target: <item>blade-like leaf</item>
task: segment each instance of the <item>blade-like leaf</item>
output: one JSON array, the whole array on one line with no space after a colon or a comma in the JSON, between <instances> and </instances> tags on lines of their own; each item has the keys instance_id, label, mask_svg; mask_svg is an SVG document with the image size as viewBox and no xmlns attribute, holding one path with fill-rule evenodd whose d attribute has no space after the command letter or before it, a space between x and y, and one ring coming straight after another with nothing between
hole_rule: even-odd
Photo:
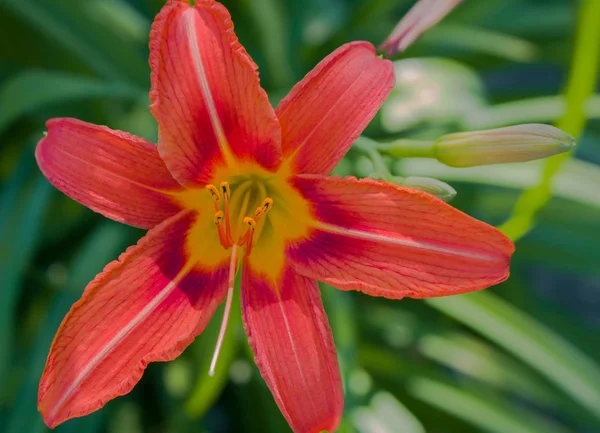
<instances>
[{"instance_id":1,"label":"blade-like leaf","mask_svg":"<svg viewBox=\"0 0 600 433\"><path fill-rule=\"evenodd\" d=\"M485 432L496 433L567 433L568 430L551 421L534 415L524 409L498 398L487 399L483 395L452 386L448 384L423 377L416 377L409 380L407 387L410 393L416 397L442 410L450 413L480 428Z\"/></svg>"},{"instance_id":2,"label":"blade-like leaf","mask_svg":"<svg viewBox=\"0 0 600 433\"><path fill-rule=\"evenodd\" d=\"M82 76L52 71L33 70L23 72L4 82L0 90L0 133L14 121L24 115L32 113L49 105L100 96L105 97L113 97L125 99L142 100L147 97L144 93L126 84L115 82L106 82Z\"/></svg>"},{"instance_id":3,"label":"blade-like leaf","mask_svg":"<svg viewBox=\"0 0 600 433\"><path fill-rule=\"evenodd\" d=\"M0 339L0 383L4 384L11 356L14 331L15 310L20 286L35 249L43 219L42 217L47 207L52 189L47 181L36 170L32 154L26 153L21 159L19 165L11 177L7 181L0 197Z\"/></svg>"},{"instance_id":4,"label":"blade-like leaf","mask_svg":"<svg viewBox=\"0 0 600 433\"><path fill-rule=\"evenodd\" d=\"M417 176L427 176L442 179L449 182L458 181L487 184L519 189L527 188L537 184L537 174L543 165L544 161L535 161L523 163L505 164L490 166L463 168L455 168L447 167L437 161L426 159L404 159L396 162L395 169L404 175ZM600 168L593 164L583 161L573 159L565 162L562 171L556 175L553 185L553 192L555 196L560 197L596 207L600 207L600 194L598 194L597 187L600 183Z\"/></svg>"},{"instance_id":5,"label":"blade-like leaf","mask_svg":"<svg viewBox=\"0 0 600 433\"><path fill-rule=\"evenodd\" d=\"M530 365L553 382L568 395L600 420L600 367L585 354L548 328L531 317L489 292L479 292L467 295L425 300L430 306L452 317L490 339Z\"/></svg>"}]
</instances>

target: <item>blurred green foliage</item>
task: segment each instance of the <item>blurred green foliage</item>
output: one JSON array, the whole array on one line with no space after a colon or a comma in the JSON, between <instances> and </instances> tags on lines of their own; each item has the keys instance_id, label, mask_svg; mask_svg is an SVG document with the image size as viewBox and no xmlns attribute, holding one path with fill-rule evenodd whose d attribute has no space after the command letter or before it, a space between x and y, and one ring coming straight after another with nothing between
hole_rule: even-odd
<instances>
[{"instance_id":1,"label":"blurred green foliage","mask_svg":"<svg viewBox=\"0 0 600 433\"><path fill-rule=\"evenodd\" d=\"M413 45L397 62L398 85L365 134L381 142L397 138L431 139L444 133L536 121L558 124L579 137L576 156L558 160L454 170L429 159L372 159L357 148L335 170L343 175L370 176L384 169L389 176L428 176L450 182L458 193L452 204L472 215L496 225L514 216L507 229L518 241L510 280L483 293L424 301L389 301L323 287L323 296L335 337L345 384L347 406L340 432L539 433L600 432L600 254L600 97L598 93L599 8L597 0L468 0ZM1 0L0 11L0 432L46 432L36 408L37 385L53 335L64 315L96 273L144 233L107 220L61 195L48 184L35 165L33 150L48 118L71 116L156 140L156 125L148 111L149 70L147 64L149 27L163 0ZM251 359L238 314L235 310L215 378L206 374L219 325L215 320L176 362L151 364L137 387L128 395L114 400L98 413L60 425L58 432L134 433L139 432L286 432L288 428ZM225 2L232 14L238 36L259 65L262 82L274 104L323 57L341 44L358 38L380 43L413 2L400 0L245 0Z\"/></svg>"}]
</instances>

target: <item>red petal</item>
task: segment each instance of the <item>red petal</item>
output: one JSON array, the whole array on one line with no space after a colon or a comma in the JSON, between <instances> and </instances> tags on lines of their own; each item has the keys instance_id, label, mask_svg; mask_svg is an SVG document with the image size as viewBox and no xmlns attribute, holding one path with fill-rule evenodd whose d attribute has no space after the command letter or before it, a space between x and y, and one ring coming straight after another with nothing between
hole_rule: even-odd
<instances>
[{"instance_id":1,"label":"red petal","mask_svg":"<svg viewBox=\"0 0 600 433\"><path fill-rule=\"evenodd\" d=\"M340 47L322 61L296 85L277 107L276 111L281 126L284 157L294 156L295 172L300 173L328 174L339 162L359 135L372 119L393 87L395 80L392 62L377 57L373 46L366 42L353 42Z\"/></svg>"},{"instance_id":2,"label":"red petal","mask_svg":"<svg viewBox=\"0 0 600 433\"><path fill-rule=\"evenodd\" d=\"M233 154L239 158L252 159L268 169L275 169L281 160L280 133L277 119L258 78L257 67L237 40L228 11L219 3L199 0L194 8L186 1L170 1L155 19L150 37L150 63L152 70L151 110L160 125L159 150L171 172L183 184L194 182L202 183L211 179L214 166Z\"/></svg>"},{"instance_id":3,"label":"red petal","mask_svg":"<svg viewBox=\"0 0 600 433\"><path fill-rule=\"evenodd\" d=\"M179 184L172 178L158 154L155 145L144 140L126 133L72 119L51 119L47 123L48 133L39 143L36 150L36 158L43 173L54 186L73 199L90 208L112 219L131 225L143 228L151 228L179 210L167 192L180 189Z\"/></svg>"},{"instance_id":4,"label":"red petal","mask_svg":"<svg viewBox=\"0 0 600 433\"><path fill-rule=\"evenodd\" d=\"M86 288L82 297L71 309L63 321L53 342L39 388L38 407L47 425L52 428L68 419L85 415L100 408L110 399L128 393L141 377L148 362L171 360L178 356L204 328L226 293L227 265L210 271L193 270L183 253L184 238L193 218L183 211L150 231L137 245L130 248L116 261L111 263Z\"/></svg>"},{"instance_id":5,"label":"red petal","mask_svg":"<svg viewBox=\"0 0 600 433\"><path fill-rule=\"evenodd\" d=\"M362 179L301 175L293 178L292 182L313 205L319 221L309 240L291 247L288 256L294 268L303 275L320 280L344 290L355 289L371 295L399 299L405 296L420 298L450 295L486 288L508 278L510 257L514 250L512 242L496 229L463 213L425 192L369 179Z\"/></svg>"},{"instance_id":6,"label":"red petal","mask_svg":"<svg viewBox=\"0 0 600 433\"><path fill-rule=\"evenodd\" d=\"M316 282L297 274L288 267L277 284L254 273L246 264L243 271L242 290L242 303L244 324L257 364L281 411L295 433L317 433L323 430L336 431L343 411L343 392L335 348Z\"/></svg>"}]
</instances>

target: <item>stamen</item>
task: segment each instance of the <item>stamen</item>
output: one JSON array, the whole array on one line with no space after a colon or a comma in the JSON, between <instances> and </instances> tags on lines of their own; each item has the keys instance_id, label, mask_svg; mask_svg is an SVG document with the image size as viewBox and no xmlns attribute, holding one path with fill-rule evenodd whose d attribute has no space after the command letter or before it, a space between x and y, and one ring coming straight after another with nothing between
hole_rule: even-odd
<instances>
[{"instance_id":1,"label":"stamen","mask_svg":"<svg viewBox=\"0 0 600 433\"><path fill-rule=\"evenodd\" d=\"M229 248L229 243L222 226L221 224L223 220L225 214L221 211L217 211L214 216L213 220L215 224L217 227L219 238L221 245L225 248Z\"/></svg>"},{"instance_id":2,"label":"stamen","mask_svg":"<svg viewBox=\"0 0 600 433\"><path fill-rule=\"evenodd\" d=\"M225 305L224 314L215 349L211 362L209 370L209 376L214 376L216 364L221 350L230 314L233 296L234 287L238 264L237 259L237 251L238 245L234 243L232 250L229 269L228 287L228 291Z\"/></svg>"},{"instance_id":3,"label":"stamen","mask_svg":"<svg viewBox=\"0 0 600 433\"><path fill-rule=\"evenodd\" d=\"M220 183L218 189L212 184L208 184L205 188L212 194L215 209L214 222L217 227L221 245L226 249L235 246L246 246L245 253L246 256L250 254L252 248L253 236L257 228L257 223L273 207L273 200L269 197L265 198L262 202L260 206L256 208L254 218L246 217L241 220L237 219L236 228L236 233L239 235L242 231L244 223L248 228L242 237L237 237L237 242L233 240L229 211L229 201L231 197L231 191L229 183L225 181ZM240 216L245 214L249 203L250 197L246 190L248 189L248 182L244 182L236 192L244 198L239 212ZM219 201L223 198L223 211L220 210ZM258 234L262 229L263 225L258 226ZM262 186L263 192L266 193L266 189ZM222 224L224 219L225 224Z\"/></svg>"},{"instance_id":4,"label":"stamen","mask_svg":"<svg viewBox=\"0 0 600 433\"><path fill-rule=\"evenodd\" d=\"M266 214L271 208L273 205L273 200L268 197L263 200L263 201L260 206L256 209L255 214L256 221L258 221L262 215Z\"/></svg>"},{"instance_id":5,"label":"stamen","mask_svg":"<svg viewBox=\"0 0 600 433\"><path fill-rule=\"evenodd\" d=\"M229 212L229 199L231 195L229 183L227 182L221 182L220 187L223 195L224 201L224 210L226 221L225 219L226 229L226 237L230 246L234 243L232 238L230 221Z\"/></svg>"},{"instance_id":6,"label":"stamen","mask_svg":"<svg viewBox=\"0 0 600 433\"><path fill-rule=\"evenodd\" d=\"M239 244L242 246L246 245L245 255L248 256L252 249L253 235L256 228L256 220L250 217L245 217L243 220L244 224L248 225L248 230L240 240Z\"/></svg>"}]
</instances>

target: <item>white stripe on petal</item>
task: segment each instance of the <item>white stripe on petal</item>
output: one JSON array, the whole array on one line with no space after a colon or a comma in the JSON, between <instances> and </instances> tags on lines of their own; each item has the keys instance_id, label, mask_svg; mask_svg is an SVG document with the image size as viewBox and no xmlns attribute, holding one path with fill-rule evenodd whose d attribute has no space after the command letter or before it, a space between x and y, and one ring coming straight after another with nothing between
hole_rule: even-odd
<instances>
[{"instance_id":1,"label":"white stripe on petal","mask_svg":"<svg viewBox=\"0 0 600 433\"><path fill-rule=\"evenodd\" d=\"M214 97L211 91L205 69L203 65L203 61L200 47L198 41L198 37L195 18L197 13L192 7L183 14L183 22L190 47L192 57L199 81L200 86L205 105L207 109L214 132L222 152L227 162L231 161L232 157L230 149L217 111Z\"/></svg>"},{"instance_id":2,"label":"white stripe on petal","mask_svg":"<svg viewBox=\"0 0 600 433\"><path fill-rule=\"evenodd\" d=\"M438 253L464 257L478 260L489 261L505 260L501 255L486 254L485 252L473 252L460 249L447 248L415 239L395 237L377 233L372 233L358 230L350 229L322 222L316 222L315 227L326 232L338 234L364 240L384 243L418 249L432 251Z\"/></svg>"},{"instance_id":3,"label":"white stripe on petal","mask_svg":"<svg viewBox=\"0 0 600 433\"><path fill-rule=\"evenodd\" d=\"M49 418L53 418L77 389L81 383L103 360L107 358L114 349L122 342L124 338L150 315L167 297L192 268L195 262L189 261L182 269L174 278L174 279L161 290L156 295L139 313L110 340L102 350L94 356L80 373L76 377L50 412Z\"/></svg>"}]
</instances>

